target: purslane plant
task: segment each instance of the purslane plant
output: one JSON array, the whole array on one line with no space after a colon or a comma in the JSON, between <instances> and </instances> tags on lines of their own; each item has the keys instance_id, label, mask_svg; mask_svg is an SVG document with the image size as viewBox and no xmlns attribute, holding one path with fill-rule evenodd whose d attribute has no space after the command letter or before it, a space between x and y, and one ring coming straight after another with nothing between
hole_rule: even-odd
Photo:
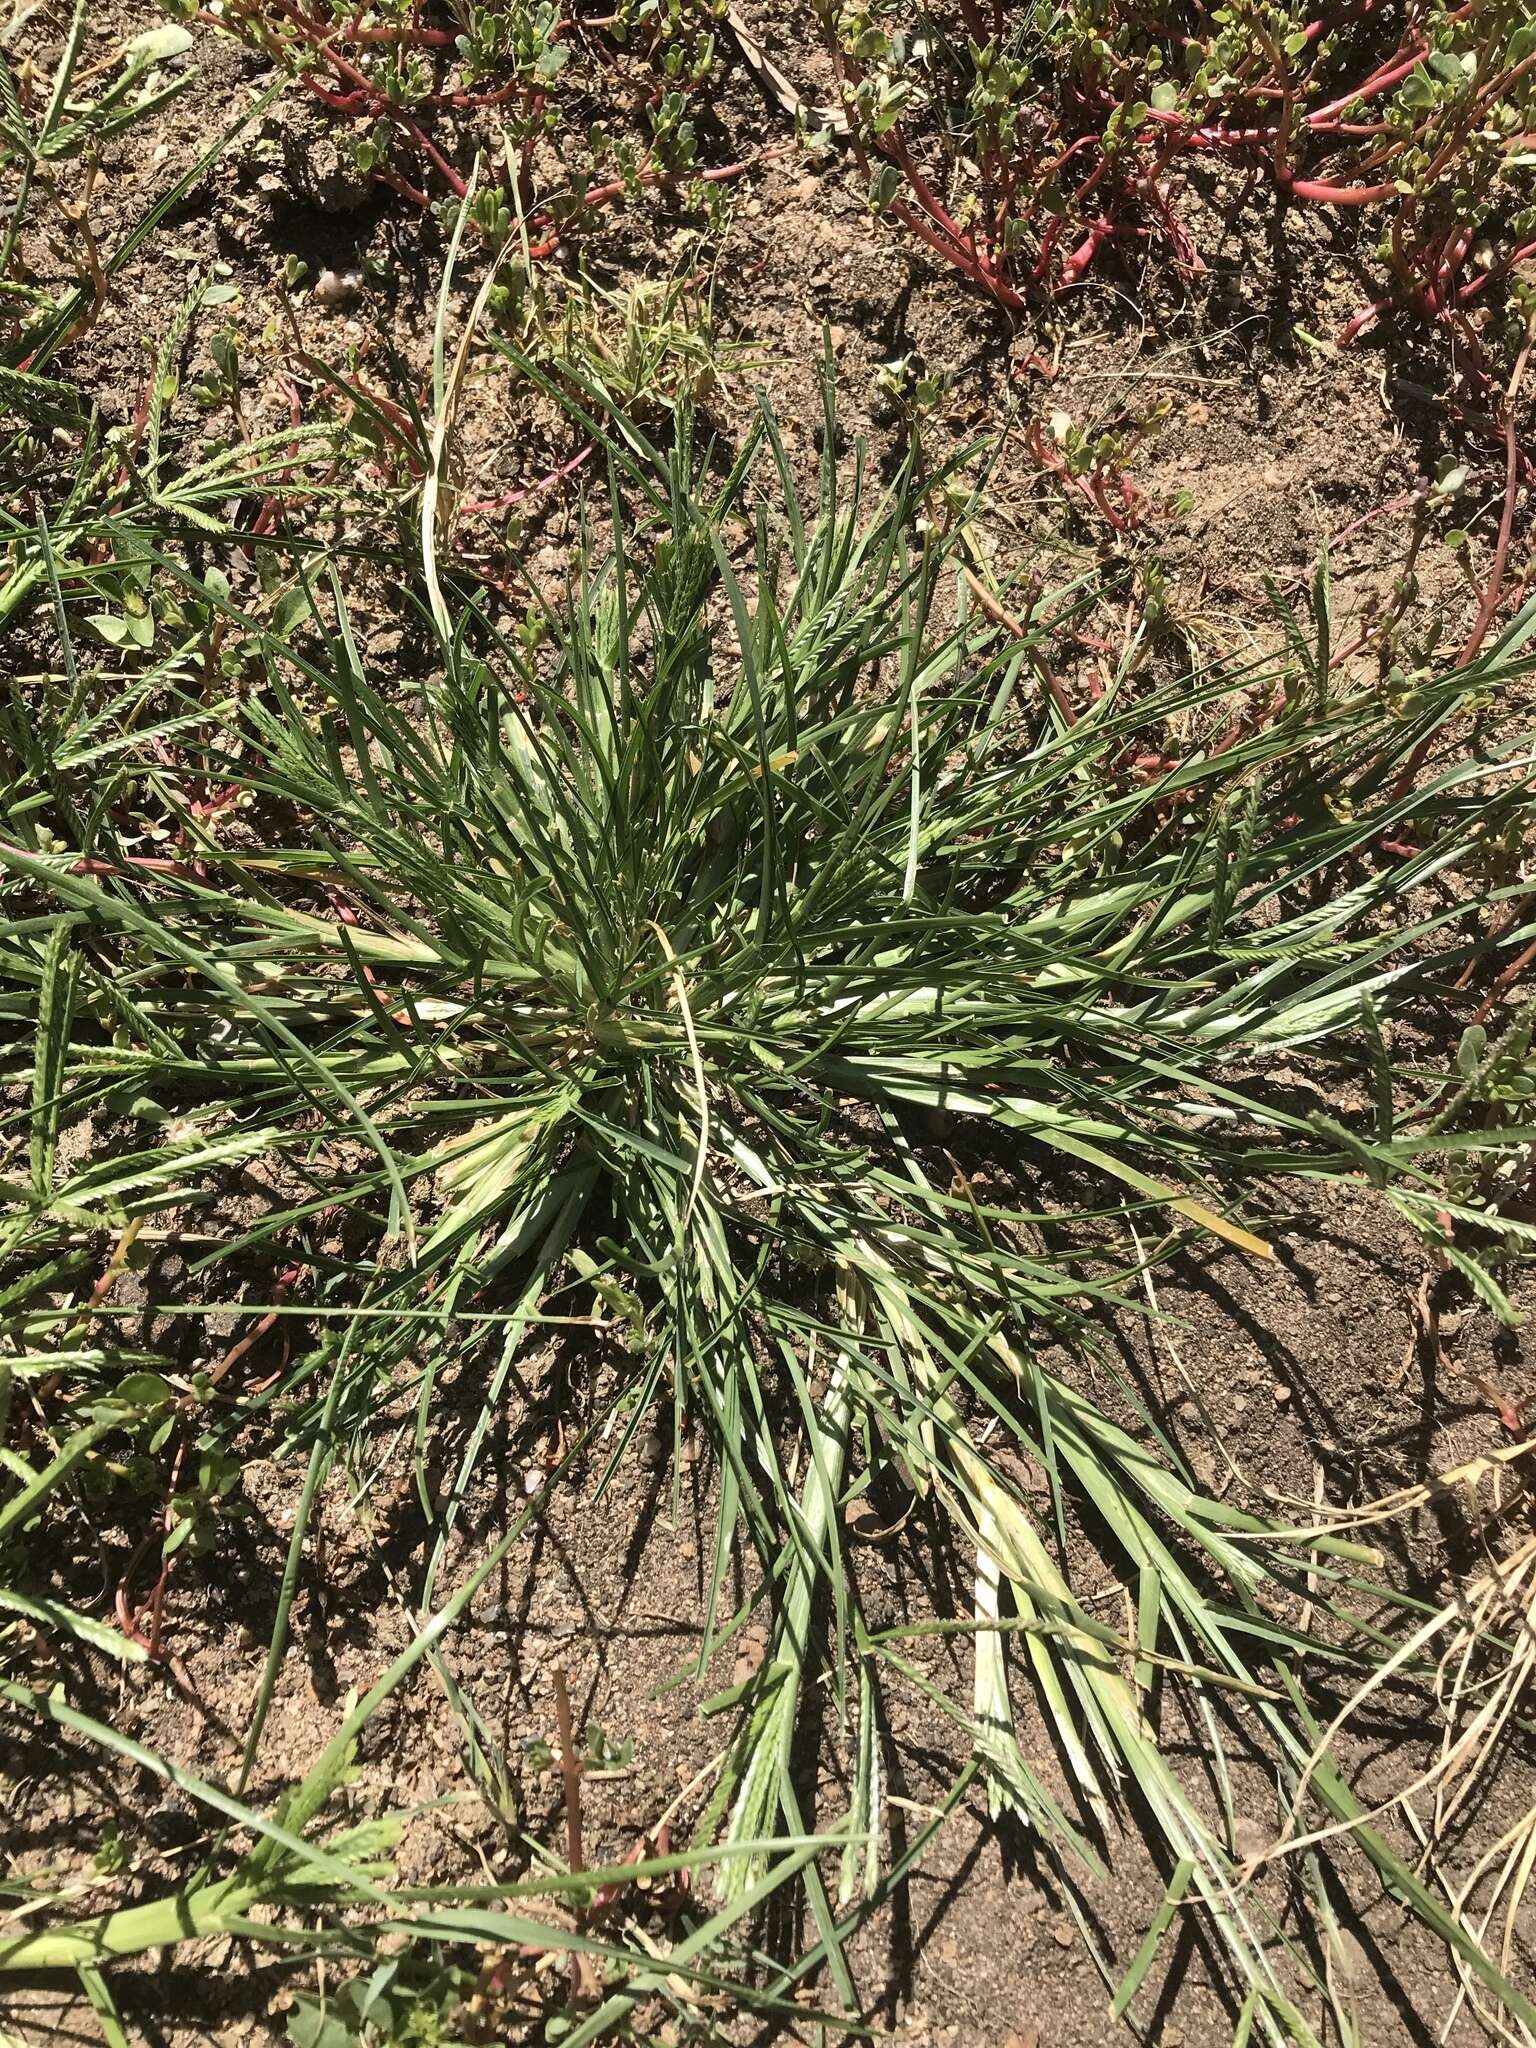
<instances>
[{"instance_id":1,"label":"purslane plant","mask_svg":"<svg viewBox=\"0 0 1536 2048\"><path fill-rule=\"evenodd\" d=\"M1405 304L1472 337L1459 315L1488 285L1507 282L1536 247L1536 214L1529 202L1527 131L1536 75L1536 31L1514 0L1484 7L1323 11L1315 16L1265 0L1242 0L1213 17L1172 0L1151 11L1067 3L1037 10L962 4L956 13L883 4L825 11L839 65L851 139L876 176L873 198L1004 303L1082 281L1102 250L1162 240L1185 267L1199 267L1198 249L1178 213L1175 180L1199 156L1252 169L1301 203L1378 212L1394 289L1382 305ZM950 172L959 167L971 180L957 193Z\"/></svg>"},{"instance_id":2,"label":"purslane plant","mask_svg":"<svg viewBox=\"0 0 1536 2048\"><path fill-rule=\"evenodd\" d=\"M132 1173L115 1178L103 1226L230 1144L284 1190L211 1253L306 1267L354 1329L294 1363L274 1396L298 1414L321 1367L336 1374L327 1427L361 1423L382 1377L415 1387L426 1446L440 1377L462 1364L484 1385L484 1407L445 1492L423 1597L430 1605L488 1422L540 1317L588 1307L624 1341L630 1379L607 1470L658 1404L712 1462L719 1503L696 1669L733 1634L732 1560L753 1557L776 1621L712 1806L732 1911L764 1878L750 1844L808 1834L789 1751L807 1684L824 1673L858 1753L843 1904L880 1883L880 1689L922 1681L892 1633L867 1629L842 1546L846 1507L873 1483L932 1498L976 1559L976 1697L952 1703L1005 1800L1075 1865L1097 1868L1105 1819L1124 1800L1221 1932L1250 2017L1269 2039L1313 2038L1264 1913L1237 1882L1223 1795L1197 1796L1159 1749L1152 1694L1160 1684L1249 1696L1282 1776L1302 1770L1311 1739L1276 1598L1299 1581L1282 1534L1207 1496L1124 1387L1103 1407L1041 1358L1042 1339L1084 1336L1094 1303L1120 1301L1141 1262L1193 1227L1262 1257L1261 1222L1234 1220L1233 1201L1279 1172L1376 1180L1427 1204L1467 1144L1513 1155L1531 1134L1515 1123L1466 1139L1394 1101L1391 1018L1434 1005L1483 945L1458 887L1530 814L1529 738L1489 741L1466 717L1527 664L1520 628L1392 708L1332 674L1326 646L1288 648L1285 669L1203 674L1139 696L1129 670L1072 722L1041 691L1039 655L1074 596L1036 606L1021 638L970 605L954 542L926 513L962 471L873 488L860 453L841 471L829 397L819 498L807 505L767 409L722 481L693 447L685 412L666 456L631 422L584 421L609 455L612 490L567 601L514 640L445 565L428 565L420 694L403 702L367 674L338 585L299 556L281 633L173 563L259 664L217 711L166 684L180 764L138 763L175 830L153 861L118 830L110 785L66 849L5 847L4 1016L69 978L45 1042L17 1038L9 1068L56 1118L106 1096L139 1122ZM1369 1084L1375 1112L1346 1130L1267 1100L1263 1061L1293 1047ZM1135 1635L1122 1641L1073 1591L1057 1539L1086 1506L1136 1602ZM22 1201L19 1241L38 1256L91 1223L92 1188L54 1185L51 1163ZM1515 2011L1475 1941L1378 1835L1360 1831L1364 1854ZM1028 1676L1062 1748L1065 1793L1025 1756L1009 1692ZM818 1950L848 1996L838 1905L806 1860ZM999 1444L1047 1475L1045 1512L1017 1487ZM1307 1787L1337 1819L1353 1814L1343 1780L1313 1769ZM1437 1211L1475 1272L1478 1226ZM1285 681L1283 709L1246 723L1240 706ZM213 784L250 800L209 814L188 793ZM1173 721L1187 738L1177 762L1144 746ZM1316 1561L1322 1604L1348 1548ZM1514 956L1531 935L1519 912L1498 940ZM59 1320L40 1300L24 1325L33 1341ZM1371 1654L1348 1630L1327 1654Z\"/></svg>"},{"instance_id":3,"label":"purslane plant","mask_svg":"<svg viewBox=\"0 0 1536 2048\"><path fill-rule=\"evenodd\" d=\"M821 14L838 72L849 141L870 182L871 204L1009 309L1073 289L1115 255L1132 268L1160 261L1191 277L1204 269L1189 181L1222 166L1242 182L1226 206L1228 220L1256 192L1366 228L1380 282L1333 339L1342 348L1378 320L1399 319L1422 333L1446 362L1445 405L1475 439L1501 444L1505 513L1472 648L1481 644L1503 593L1515 492L1536 473L1518 421L1536 311L1529 270L1536 250L1531 134L1536 115L1536 27L1521 0L1472 5L1296 8L1285 0L1238 0L1215 11L1170 0L1148 7L1067 0L1044 6L912 6L905 0L826 1Z\"/></svg>"},{"instance_id":4,"label":"purslane plant","mask_svg":"<svg viewBox=\"0 0 1536 2048\"><path fill-rule=\"evenodd\" d=\"M427 9L395 0L365 12L333 0L213 0L161 0L170 14L224 31L266 54L345 124L339 131L361 181L377 180L423 205L447 191L449 215L467 190L460 145L465 124L490 119L485 145L505 182L483 188L475 209L477 225L496 244L525 213L552 250L551 219L534 214L534 179L543 151L567 166L572 186L557 208L563 218L645 184L685 178L696 166L696 101L714 66L714 0L627 1L603 17L573 18L545 0ZM633 93L643 114L645 147L607 126L610 109ZM595 87L572 90L588 45L600 53Z\"/></svg>"}]
</instances>

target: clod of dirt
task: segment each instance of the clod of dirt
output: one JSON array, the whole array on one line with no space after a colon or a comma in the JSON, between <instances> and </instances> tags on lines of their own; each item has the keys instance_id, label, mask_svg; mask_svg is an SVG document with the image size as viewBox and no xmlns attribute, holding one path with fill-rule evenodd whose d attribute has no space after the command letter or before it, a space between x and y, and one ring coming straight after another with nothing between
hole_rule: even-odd
<instances>
[{"instance_id":1,"label":"clod of dirt","mask_svg":"<svg viewBox=\"0 0 1536 2048\"><path fill-rule=\"evenodd\" d=\"M768 1646L768 1633L763 1627L755 1625L743 1633L733 1669L733 1685L743 1685L760 1670L765 1660Z\"/></svg>"},{"instance_id":2,"label":"clod of dirt","mask_svg":"<svg viewBox=\"0 0 1536 2048\"><path fill-rule=\"evenodd\" d=\"M1341 1930L1333 1937L1333 1956L1336 1968L1345 1985L1352 1990L1357 1989L1371 1975L1371 1966L1366 1950L1357 1936L1346 1930Z\"/></svg>"},{"instance_id":3,"label":"clod of dirt","mask_svg":"<svg viewBox=\"0 0 1536 2048\"><path fill-rule=\"evenodd\" d=\"M1246 1863L1264 1855L1273 1842L1273 1831L1251 1816L1241 1815L1236 1818L1232 1831L1233 1852L1238 1861Z\"/></svg>"}]
</instances>

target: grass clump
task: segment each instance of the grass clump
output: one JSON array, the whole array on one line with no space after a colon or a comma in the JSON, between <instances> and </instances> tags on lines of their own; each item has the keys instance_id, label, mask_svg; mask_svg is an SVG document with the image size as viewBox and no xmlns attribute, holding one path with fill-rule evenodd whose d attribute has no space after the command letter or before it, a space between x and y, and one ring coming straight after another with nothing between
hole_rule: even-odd
<instances>
[{"instance_id":1,"label":"grass clump","mask_svg":"<svg viewBox=\"0 0 1536 2048\"><path fill-rule=\"evenodd\" d=\"M1460 889L1530 813L1526 753L1467 722L1521 666L1529 616L1479 657L1390 705L1330 671L1325 599L1277 664L1145 688L1128 662L1075 720L1042 688L1044 650L1077 601L1063 591L1011 631L956 566L963 465L877 489L859 454L841 468L829 394L818 495L808 502L766 408L723 477L679 410L666 453L632 421L585 416L610 465L568 598L510 636L480 593L432 554L413 618L421 688L404 700L369 679L339 585L298 554L281 620L162 560L252 658L238 690L215 706L165 672L178 756L151 774L172 849L148 862L103 795L61 849L9 848L0 989L50 995L36 1038L14 1034L7 1065L45 1128L106 1100L131 1124L132 1169L109 1189L112 1224L179 1200L188 1168L255 1160L275 1192L261 1215L213 1227L204 1273L237 1256L307 1273L322 1335L264 1396L321 1472L358 1437L383 1385L415 1394L424 1457L445 1375L471 1371L484 1403L436 1506L419 1604L434 1607L449 1539L519 1354L546 1316L593 1313L628 1361L614 1405L581 1419L607 1432L596 1497L646 1418L705 1449L717 1510L694 1670L700 1677L761 1599L774 1617L767 1658L745 1682L697 1856L719 1867L686 1956L730 1960L732 1933L780 1881L803 1883L818 1938L772 1993L820 1960L852 2006L847 1930L893 1880L881 1857L881 1695L924 1680L901 1628L866 1626L844 1523L870 1489L930 1501L975 1578L973 1695L937 1702L966 1728L993 1790L1079 1875L1102 1869L1113 1816L1130 1816L1220 1933L1248 2026L1268 2039L1312 2040L1306 1958L1240 1885L1215 1700L1246 1699L1279 1778L1353 1822L1347 1783L1311 1757L1315 1733L1279 1602L1309 1571L1332 1655L1369 1668L1381 1651L1330 1594L1367 1556L1341 1541L1295 1555L1279 1531L1205 1494L1123 1385L1092 1400L1048 1346L1090 1342L1095 1313L1131 1299L1144 1266L1194 1229L1258 1258L1275 1174L1370 1180L1433 1217L1475 1275L1487 1231L1443 1202L1443 1163L1514 1154L1517 1125L1457 1135L1441 1070L1394 1071L1387 1034L1399 1012L1424 1015L1481 945ZM302 1842L374 1710L423 1658L448 1669L438 1621L349 1718L319 1785L291 1795L247 1861L283 1882L230 1896L306 1907L366 1950L380 1880ZM48 1296L57 1260L107 1219L60 1179L47 1142L18 1201L19 1329L33 1352L70 1325ZM792 1758L809 1686L822 1678L855 1757L847 1814L809 1812ZM1265 1060L1296 1047L1364 1084L1375 1110L1346 1128L1276 1107L1262 1085ZM1515 2001L1466 1929L1376 1833L1360 1848L1493 1995ZM1070 1582L1065 1536L1085 1513L1133 1599L1134 1627L1107 1627ZM1158 1742L1159 1699L1186 1688L1212 1739L1208 1799L1176 1774ZM577 2033L619 2023L655 1969L604 1951L607 1989ZM1026 1755L1013 1716L1027 1679L1061 1748L1059 1780ZM429 1945L496 1938L443 1903L403 1913ZM27 1518L69 1487L57 1459L26 1468ZM75 1955L54 1933L0 1951L13 1968ZM163 1396L142 1379L115 1397L136 1427ZM286 1609L246 1754L258 1751ZM1044 1506L1019 1487L1019 1459L1046 1475ZM1127 2005L1153 1962L1154 1942L1120 1986ZM212 786L244 798L209 811L192 793Z\"/></svg>"}]
</instances>

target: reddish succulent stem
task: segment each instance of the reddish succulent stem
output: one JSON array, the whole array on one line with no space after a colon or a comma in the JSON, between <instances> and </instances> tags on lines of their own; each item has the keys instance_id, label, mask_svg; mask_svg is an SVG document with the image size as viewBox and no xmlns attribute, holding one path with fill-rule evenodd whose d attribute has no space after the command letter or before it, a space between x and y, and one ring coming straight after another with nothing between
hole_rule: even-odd
<instances>
[{"instance_id":1,"label":"reddish succulent stem","mask_svg":"<svg viewBox=\"0 0 1536 2048\"><path fill-rule=\"evenodd\" d=\"M495 498L465 500L460 509L464 516L505 512L561 482L588 460L594 451L595 443L589 442L570 460L534 483L511 493Z\"/></svg>"},{"instance_id":2,"label":"reddish succulent stem","mask_svg":"<svg viewBox=\"0 0 1536 2048\"><path fill-rule=\"evenodd\" d=\"M1062 269L1062 281L1067 287L1081 282L1101 247L1115 237L1115 223L1106 217L1101 217L1091 224L1084 239L1066 260Z\"/></svg>"},{"instance_id":3,"label":"reddish succulent stem","mask_svg":"<svg viewBox=\"0 0 1536 2048\"><path fill-rule=\"evenodd\" d=\"M339 32L345 40L356 43L389 44L417 44L437 48L453 48L457 42L457 32L428 28L415 19L409 26L365 25L359 14Z\"/></svg>"},{"instance_id":4,"label":"reddish succulent stem","mask_svg":"<svg viewBox=\"0 0 1536 2048\"><path fill-rule=\"evenodd\" d=\"M1536 240L1528 243L1501 259L1484 272L1461 287L1457 294L1458 303L1464 303L1477 295L1490 283L1500 280L1519 264L1536 257Z\"/></svg>"},{"instance_id":5,"label":"reddish succulent stem","mask_svg":"<svg viewBox=\"0 0 1536 2048\"><path fill-rule=\"evenodd\" d=\"M1506 459L1504 498L1493 563L1471 636L1459 657L1458 666L1467 665L1479 651L1496 614L1503 587L1519 478L1519 451L1516 429L1516 409L1519 391L1533 343L1528 337L1518 356L1505 400L1505 437Z\"/></svg>"},{"instance_id":6,"label":"reddish succulent stem","mask_svg":"<svg viewBox=\"0 0 1536 2048\"><path fill-rule=\"evenodd\" d=\"M1321 181L1297 178L1277 162L1273 168L1278 181L1292 197L1315 203L1344 206L1363 206L1377 204L1396 196L1396 184L1369 186L1344 186Z\"/></svg>"},{"instance_id":7,"label":"reddish succulent stem","mask_svg":"<svg viewBox=\"0 0 1536 2048\"><path fill-rule=\"evenodd\" d=\"M1391 60L1359 86L1347 94L1314 111L1308 118L1308 126L1324 129L1330 125L1330 117L1336 115L1346 107L1372 97L1398 83L1412 72L1427 53L1426 47L1421 45L1410 53Z\"/></svg>"}]
</instances>

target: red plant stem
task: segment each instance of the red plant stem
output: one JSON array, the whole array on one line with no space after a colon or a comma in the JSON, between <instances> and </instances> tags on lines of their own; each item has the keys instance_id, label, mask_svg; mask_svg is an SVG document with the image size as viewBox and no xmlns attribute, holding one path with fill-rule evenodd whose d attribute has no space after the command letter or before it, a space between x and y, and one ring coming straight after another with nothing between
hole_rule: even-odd
<instances>
[{"instance_id":1,"label":"red plant stem","mask_svg":"<svg viewBox=\"0 0 1536 2048\"><path fill-rule=\"evenodd\" d=\"M1519 354L1505 398L1506 481L1503 506L1493 565L1481 599L1472 633L1458 657L1456 667L1465 667L1475 658L1495 616L1503 588L1505 566L1511 534L1520 458L1515 421L1517 394L1536 335L1528 337ZM1414 747L1393 789L1393 801L1400 801L1412 788L1432 740L1428 734Z\"/></svg>"},{"instance_id":2,"label":"red plant stem","mask_svg":"<svg viewBox=\"0 0 1536 2048\"><path fill-rule=\"evenodd\" d=\"M1067 259L1062 268L1062 282L1065 287L1080 283L1101 247L1115 237L1115 223L1106 217L1100 217L1090 225L1087 235Z\"/></svg>"},{"instance_id":3,"label":"red plant stem","mask_svg":"<svg viewBox=\"0 0 1536 2048\"><path fill-rule=\"evenodd\" d=\"M1475 1024L1485 1023L1497 1000L1504 992L1536 958L1536 940L1532 940L1501 972L1471 1021Z\"/></svg>"},{"instance_id":4,"label":"red plant stem","mask_svg":"<svg viewBox=\"0 0 1536 2048\"><path fill-rule=\"evenodd\" d=\"M129 1591L139 1565L153 1538L152 1531L137 1546L116 1589L114 1604L119 1625L127 1638L145 1648L151 1660L158 1661L161 1653L161 1633L164 1595L175 1558L162 1558L162 1569L147 1602L135 1611L129 1604ZM171 1465L161 1517L162 1542L175 1525L172 1499L175 1494L186 1445L179 1443ZM139 1624L147 1614L150 1618L150 1632L147 1639L139 1634Z\"/></svg>"},{"instance_id":5,"label":"red plant stem","mask_svg":"<svg viewBox=\"0 0 1536 2048\"><path fill-rule=\"evenodd\" d=\"M1040 252L1030 274L1031 283L1038 285L1046 275L1065 223L1065 216L1057 213L1048 223L1040 238Z\"/></svg>"},{"instance_id":6,"label":"red plant stem","mask_svg":"<svg viewBox=\"0 0 1536 2048\"><path fill-rule=\"evenodd\" d=\"M343 95L321 84L312 74L300 72L301 80L312 94L333 111L348 115L365 113L373 103L368 94L358 89Z\"/></svg>"},{"instance_id":7,"label":"red plant stem","mask_svg":"<svg viewBox=\"0 0 1536 2048\"><path fill-rule=\"evenodd\" d=\"M1501 259L1486 271L1460 288L1457 294L1458 302L1463 303L1477 295L1491 282L1496 281L1509 273L1515 266L1536 256L1536 241L1532 241Z\"/></svg>"},{"instance_id":8,"label":"red plant stem","mask_svg":"<svg viewBox=\"0 0 1536 2048\"><path fill-rule=\"evenodd\" d=\"M1388 297L1373 302L1358 311L1339 332L1335 339L1335 347L1342 349L1348 346L1384 312L1391 310L1397 301Z\"/></svg>"},{"instance_id":9,"label":"red plant stem","mask_svg":"<svg viewBox=\"0 0 1536 2048\"><path fill-rule=\"evenodd\" d=\"M1435 293L1438 304L1444 305L1459 295L1459 288L1454 282L1474 239L1474 232L1470 227L1453 233L1442 245L1440 259L1435 272Z\"/></svg>"},{"instance_id":10,"label":"red plant stem","mask_svg":"<svg viewBox=\"0 0 1536 2048\"><path fill-rule=\"evenodd\" d=\"M582 1834L581 1797L582 1769L575 1747L574 1730L565 1670L557 1665L553 1671L567 1835L567 1860L569 1873L574 1877L585 1869ZM581 1987L580 1955L573 1953L571 1963L573 1996L579 1996ZM585 1926L586 1908L579 1904L572 1910L578 1932Z\"/></svg>"},{"instance_id":11,"label":"red plant stem","mask_svg":"<svg viewBox=\"0 0 1536 2048\"><path fill-rule=\"evenodd\" d=\"M583 194L581 202L582 210L610 203L628 191L632 182L644 187L678 187L695 178L704 183L718 183L743 175L760 164L793 154L793 145L785 145L723 167L690 174L659 170L638 172L632 180L617 180ZM564 230L556 227L543 241L528 248L529 260L544 260L559 247ZM541 223L552 225L547 204L538 209L533 217Z\"/></svg>"},{"instance_id":12,"label":"red plant stem","mask_svg":"<svg viewBox=\"0 0 1536 2048\"><path fill-rule=\"evenodd\" d=\"M431 201L426 193L386 166L376 166L372 175L381 182L424 209L429 208Z\"/></svg>"},{"instance_id":13,"label":"red plant stem","mask_svg":"<svg viewBox=\"0 0 1536 2048\"><path fill-rule=\"evenodd\" d=\"M933 193L918 169L899 130L893 130L885 140L882 151L903 173L922 207L937 226L963 246L974 248L974 242L956 222Z\"/></svg>"},{"instance_id":14,"label":"red plant stem","mask_svg":"<svg viewBox=\"0 0 1536 2048\"><path fill-rule=\"evenodd\" d=\"M1063 266L1063 284L1068 285L1079 283L1102 242L1113 237L1114 225L1106 217L1091 225L1087 237ZM1038 284L1044 279L1057 242L1065 226L1066 214L1058 213L1041 239L1041 249L1031 273L1031 282ZM1074 204L1080 207L1095 190L1110 168L1110 158L1105 154L1074 193Z\"/></svg>"},{"instance_id":15,"label":"red plant stem","mask_svg":"<svg viewBox=\"0 0 1536 2048\"><path fill-rule=\"evenodd\" d=\"M1013 310L1023 310L1026 304L1024 297L1005 281L993 267L986 263L968 242L956 246L901 200L891 202L889 210L902 224L955 267L994 297L1001 304Z\"/></svg>"},{"instance_id":16,"label":"red plant stem","mask_svg":"<svg viewBox=\"0 0 1536 2048\"><path fill-rule=\"evenodd\" d=\"M1327 544L1330 551L1340 547L1375 519L1401 511L1414 504L1421 496L1417 489L1398 497L1385 501L1342 528L1331 537Z\"/></svg>"},{"instance_id":17,"label":"red plant stem","mask_svg":"<svg viewBox=\"0 0 1536 2048\"><path fill-rule=\"evenodd\" d=\"M1272 167L1279 183L1293 197L1315 203L1345 206L1363 206L1381 203L1397 195L1396 185L1391 183L1373 186L1342 186L1320 181L1298 178L1276 162Z\"/></svg>"},{"instance_id":18,"label":"red plant stem","mask_svg":"<svg viewBox=\"0 0 1536 2048\"><path fill-rule=\"evenodd\" d=\"M279 1309L275 1307L261 1318L249 1334L235 1343L208 1375L210 1383L218 1384L238 1361L247 1354L268 1334L278 1321ZM282 1302L305 1275L307 1268L302 1265L294 1265L278 1276L274 1284L274 1294L278 1303Z\"/></svg>"},{"instance_id":19,"label":"red plant stem","mask_svg":"<svg viewBox=\"0 0 1536 2048\"><path fill-rule=\"evenodd\" d=\"M369 390L356 378L345 378L347 385L380 414L387 428L393 429L391 437L413 471L418 476L424 473L425 459L423 453L412 438L415 430L410 418L402 408L386 396Z\"/></svg>"},{"instance_id":20,"label":"red plant stem","mask_svg":"<svg viewBox=\"0 0 1536 2048\"><path fill-rule=\"evenodd\" d=\"M1030 638L1029 630L1025 624L1008 612L968 567L962 566L962 574L967 585L987 616L1018 640L1028 642ZM1058 677L1036 648L1035 655L1037 668L1063 719L1069 726L1076 723L1076 715Z\"/></svg>"},{"instance_id":21,"label":"red plant stem","mask_svg":"<svg viewBox=\"0 0 1536 2048\"><path fill-rule=\"evenodd\" d=\"M458 40L456 31L427 28L414 19L410 26L365 25L361 13L338 32L348 42L382 44L420 44L430 47L453 48Z\"/></svg>"},{"instance_id":22,"label":"red plant stem","mask_svg":"<svg viewBox=\"0 0 1536 2048\"><path fill-rule=\"evenodd\" d=\"M341 77L366 96L368 104L407 133L443 177L456 197L463 197L467 188L462 180L419 126L393 104L368 76L335 49L332 41L291 0L271 0L271 4L293 25L305 43ZM309 74L301 74L306 84L323 97L324 91Z\"/></svg>"},{"instance_id":23,"label":"red plant stem","mask_svg":"<svg viewBox=\"0 0 1536 2048\"><path fill-rule=\"evenodd\" d=\"M520 194L527 192L531 185L536 138L545 103L545 96L541 93L532 93L525 109L525 116L528 126L519 154L518 187Z\"/></svg>"},{"instance_id":24,"label":"red plant stem","mask_svg":"<svg viewBox=\"0 0 1536 2048\"><path fill-rule=\"evenodd\" d=\"M443 91L425 94L413 103L418 106L434 109L497 106L520 96L528 98L528 88L520 81L514 81L492 92ZM360 89L348 94L339 94L319 85L312 77L304 74L308 88L334 110L345 113L361 113L376 102Z\"/></svg>"},{"instance_id":25,"label":"red plant stem","mask_svg":"<svg viewBox=\"0 0 1536 2048\"><path fill-rule=\"evenodd\" d=\"M1422 44L1411 52L1392 60L1347 94L1315 110L1308 118L1308 126L1327 127L1330 118L1354 103L1372 97L1398 83L1412 72L1427 53L1427 46Z\"/></svg>"},{"instance_id":26,"label":"red plant stem","mask_svg":"<svg viewBox=\"0 0 1536 2048\"><path fill-rule=\"evenodd\" d=\"M1505 568L1511 537L1519 474L1519 451L1516 428L1516 408L1519 390L1535 337L1529 335L1515 363L1505 401L1505 437L1506 459L1504 500L1492 567L1472 632L1458 659L1458 666L1468 665L1477 654L1496 614L1503 588Z\"/></svg>"},{"instance_id":27,"label":"red plant stem","mask_svg":"<svg viewBox=\"0 0 1536 2048\"><path fill-rule=\"evenodd\" d=\"M406 133L437 170L456 197L463 198L467 190L466 184L422 129L399 109L362 74L332 51L322 52L339 75L349 79L366 95L370 106ZM310 74L300 74L306 85L323 99L329 95Z\"/></svg>"},{"instance_id":28,"label":"red plant stem","mask_svg":"<svg viewBox=\"0 0 1536 2048\"><path fill-rule=\"evenodd\" d=\"M913 160L899 128L875 143L877 153L900 168L922 213L903 200L892 200L887 211L955 268L1011 310L1022 310L1027 302L982 253L975 240L960 227L934 195ZM835 79L843 106L851 108L850 76L856 85L863 76L860 66L849 61L837 37L830 39ZM849 141L860 169L868 177L872 171L870 156L855 122L850 118Z\"/></svg>"},{"instance_id":29,"label":"red plant stem","mask_svg":"<svg viewBox=\"0 0 1536 2048\"><path fill-rule=\"evenodd\" d=\"M498 513L503 512L540 494L562 481L588 460L594 451L595 443L589 442L570 460L534 483L509 494L495 498L466 500L460 508L461 514L466 517L484 513Z\"/></svg>"}]
</instances>

